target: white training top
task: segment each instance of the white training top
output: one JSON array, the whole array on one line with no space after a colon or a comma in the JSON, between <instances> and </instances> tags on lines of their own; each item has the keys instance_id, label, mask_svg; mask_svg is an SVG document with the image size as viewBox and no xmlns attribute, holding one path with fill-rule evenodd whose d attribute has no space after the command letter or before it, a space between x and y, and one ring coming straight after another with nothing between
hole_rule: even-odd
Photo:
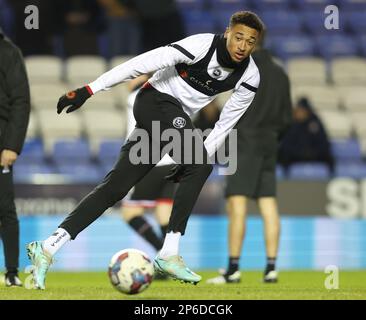
<instances>
[{"instance_id":1,"label":"white training top","mask_svg":"<svg viewBox=\"0 0 366 320\"><path fill-rule=\"evenodd\" d=\"M181 78L174 66L182 62L188 65L194 64L205 57L210 48L214 38L215 34L198 34L186 38L175 43L177 45L187 51L188 55L172 46L168 46L160 47L137 56L105 73L89 85L94 94L102 90L107 90L115 85L132 79L142 74L155 72L149 82L156 90L170 95L177 99L182 105L183 109L190 117L216 98L216 95L212 96L205 95L192 87ZM214 128L205 141L205 146L209 156L212 156L224 141L226 137L250 105L256 93L242 85L243 82L252 87L258 88L260 80L259 70L251 56L249 63L235 87L231 96L222 109L219 120L216 123ZM215 52L210 61L207 72L211 76L219 80L224 80L232 73L233 69L224 68L219 65ZM220 69L220 76L214 76L213 71Z\"/></svg>"}]
</instances>

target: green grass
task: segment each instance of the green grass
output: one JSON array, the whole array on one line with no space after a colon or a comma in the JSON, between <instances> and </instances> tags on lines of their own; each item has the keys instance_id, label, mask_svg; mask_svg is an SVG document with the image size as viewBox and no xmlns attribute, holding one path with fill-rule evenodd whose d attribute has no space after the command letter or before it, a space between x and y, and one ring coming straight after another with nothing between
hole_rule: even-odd
<instances>
[{"instance_id":1,"label":"green grass","mask_svg":"<svg viewBox=\"0 0 366 320\"><path fill-rule=\"evenodd\" d=\"M217 285L205 285L205 280L218 274L211 271L201 271L200 273L203 277L203 281L196 286L185 284L170 280L164 281L155 280L147 290L137 295L124 295L112 288L106 273L100 272L68 273L50 272L47 281L47 287L46 291L30 290L23 288L7 288L1 285L0 290L0 300L10 299L55 300L70 300L107 299L112 300L145 299L196 300L194 299L210 300L279 299L324 299L328 300L337 299L366 299L366 271L339 271L339 290L326 290L324 284L327 274L319 271L284 271L280 273L280 282L276 284L265 284L261 282L262 272L243 272L241 284ZM27 275L22 274L20 279L24 280Z\"/></svg>"}]
</instances>

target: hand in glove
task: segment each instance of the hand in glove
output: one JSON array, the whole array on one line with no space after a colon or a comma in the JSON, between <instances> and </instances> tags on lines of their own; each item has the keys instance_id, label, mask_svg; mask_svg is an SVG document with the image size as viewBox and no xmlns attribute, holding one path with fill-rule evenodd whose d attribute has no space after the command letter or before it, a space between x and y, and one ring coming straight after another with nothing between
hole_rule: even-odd
<instances>
[{"instance_id":1,"label":"hand in glove","mask_svg":"<svg viewBox=\"0 0 366 320\"><path fill-rule=\"evenodd\" d=\"M66 113L69 113L74 111L81 107L85 102L93 94L91 90L88 86L84 86L84 87L76 89L76 90L68 92L59 99L57 106L57 113L60 114L64 108L69 107L66 111Z\"/></svg>"}]
</instances>

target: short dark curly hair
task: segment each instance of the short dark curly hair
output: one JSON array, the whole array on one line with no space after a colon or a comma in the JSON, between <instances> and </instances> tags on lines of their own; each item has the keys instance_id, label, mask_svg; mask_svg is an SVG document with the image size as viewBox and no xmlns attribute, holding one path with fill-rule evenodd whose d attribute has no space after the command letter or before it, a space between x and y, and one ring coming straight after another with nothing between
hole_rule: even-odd
<instances>
[{"instance_id":1,"label":"short dark curly hair","mask_svg":"<svg viewBox=\"0 0 366 320\"><path fill-rule=\"evenodd\" d=\"M240 11L233 14L230 19L229 27L231 28L236 25L238 24L242 24L246 26L254 29L258 31L259 34L262 34L265 28L264 24L260 18L259 19L258 15L250 11Z\"/></svg>"}]
</instances>

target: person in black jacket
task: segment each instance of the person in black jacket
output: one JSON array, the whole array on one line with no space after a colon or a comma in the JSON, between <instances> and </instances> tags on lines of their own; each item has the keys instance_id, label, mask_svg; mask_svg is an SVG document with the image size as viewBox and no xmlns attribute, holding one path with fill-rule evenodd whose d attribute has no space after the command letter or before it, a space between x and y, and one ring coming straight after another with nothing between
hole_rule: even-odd
<instances>
[{"instance_id":1,"label":"person in black jacket","mask_svg":"<svg viewBox=\"0 0 366 320\"><path fill-rule=\"evenodd\" d=\"M0 139L0 230L3 243L5 258L5 263L7 271L5 275L5 282L6 286L21 286L22 284L18 276L19 244L19 225L14 202L13 178L12 167L22 149L26 134L29 119L30 103L29 86L26 71L21 52L10 40L5 37L1 29L0 30Z\"/></svg>"},{"instance_id":2,"label":"person in black jacket","mask_svg":"<svg viewBox=\"0 0 366 320\"><path fill-rule=\"evenodd\" d=\"M264 272L263 281L269 283L278 281L278 274L275 267L278 248L280 229L280 222L276 198L276 158L279 142L291 123L291 114L292 106L290 96L290 86L288 77L280 65L276 63L268 51L261 48L260 43L253 54L253 58L259 69L261 80L257 93L247 113L243 115L236 125L238 140L237 170L235 174L227 177L227 181L225 193L227 210L229 218L229 233L228 237L229 249L229 258L227 270L217 277L208 280L207 282L212 284L233 283L240 281L239 261L242 250L242 246L244 238L248 199L255 199L258 205L264 221L264 231L266 243L267 264Z\"/></svg>"},{"instance_id":3,"label":"person in black jacket","mask_svg":"<svg viewBox=\"0 0 366 320\"><path fill-rule=\"evenodd\" d=\"M322 122L313 109L307 98L303 97L296 104L293 114L294 121L283 141L279 150L279 162L284 168L286 172L292 164L302 162L323 162L328 166L330 173L334 174L334 161L329 140L326 131Z\"/></svg>"}]
</instances>

